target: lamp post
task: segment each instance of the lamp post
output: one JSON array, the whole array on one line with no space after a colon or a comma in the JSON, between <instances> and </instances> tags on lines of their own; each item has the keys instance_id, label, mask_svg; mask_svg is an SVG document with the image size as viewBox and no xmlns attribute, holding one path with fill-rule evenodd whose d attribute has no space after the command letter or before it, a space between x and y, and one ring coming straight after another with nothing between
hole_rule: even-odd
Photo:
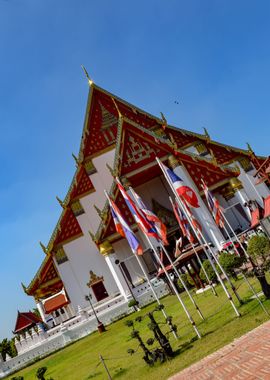
<instances>
[{"instance_id":1,"label":"lamp post","mask_svg":"<svg viewBox=\"0 0 270 380\"><path fill-rule=\"evenodd\" d=\"M92 298L91 294L87 295L85 295L85 300L89 301L90 305L96 319L97 323L97 325L99 333L101 333L105 331L106 331L105 327L101 321L100 322L97 316L96 312L94 308L91 300Z\"/></svg>"}]
</instances>

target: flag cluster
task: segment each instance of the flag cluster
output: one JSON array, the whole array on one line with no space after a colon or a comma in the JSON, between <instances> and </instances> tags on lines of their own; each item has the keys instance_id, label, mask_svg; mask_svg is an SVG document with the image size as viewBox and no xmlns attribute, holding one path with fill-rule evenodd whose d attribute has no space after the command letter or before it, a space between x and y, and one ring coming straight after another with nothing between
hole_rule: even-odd
<instances>
[{"instance_id":1,"label":"flag cluster","mask_svg":"<svg viewBox=\"0 0 270 380\"><path fill-rule=\"evenodd\" d=\"M208 188L206 184L202 181L202 185L203 189L206 199L208 206L211 212L216 223L219 227L224 228L224 219L222 215L221 208L217 199L211 192Z\"/></svg>"}]
</instances>

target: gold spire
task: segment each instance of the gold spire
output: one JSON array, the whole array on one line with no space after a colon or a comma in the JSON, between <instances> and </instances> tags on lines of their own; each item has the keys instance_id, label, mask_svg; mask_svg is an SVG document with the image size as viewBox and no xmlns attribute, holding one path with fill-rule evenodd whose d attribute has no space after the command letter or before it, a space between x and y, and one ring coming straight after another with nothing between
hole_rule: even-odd
<instances>
[{"instance_id":1,"label":"gold spire","mask_svg":"<svg viewBox=\"0 0 270 380\"><path fill-rule=\"evenodd\" d=\"M89 230L88 232L93 242L96 242L95 235Z\"/></svg>"},{"instance_id":2,"label":"gold spire","mask_svg":"<svg viewBox=\"0 0 270 380\"><path fill-rule=\"evenodd\" d=\"M114 171L108 163L106 163L106 167L107 167L109 171L112 176L112 177L116 177L117 173L116 174L115 169Z\"/></svg>"},{"instance_id":3,"label":"gold spire","mask_svg":"<svg viewBox=\"0 0 270 380\"><path fill-rule=\"evenodd\" d=\"M94 82L93 81L89 76L87 71L83 65L81 65L82 68L88 81L90 88Z\"/></svg>"},{"instance_id":4,"label":"gold spire","mask_svg":"<svg viewBox=\"0 0 270 380\"><path fill-rule=\"evenodd\" d=\"M26 293L27 288L21 281L21 285L25 293Z\"/></svg>"},{"instance_id":5,"label":"gold spire","mask_svg":"<svg viewBox=\"0 0 270 380\"><path fill-rule=\"evenodd\" d=\"M211 139L207 129L204 127L203 126L204 132L204 133L207 139L210 140Z\"/></svg>"},{"instance_id":6,"label":"gold spire","mask_svg":"<svg viewBox=\"0 0 270 380\"><path fill-rule=\"evenodd\" d=\"M72 153L72 157L74 158L77 168L80 164L80 162L78 158L76 157L74 153Z\"/></svg>"},{"instance_id":7,"label":"gold spire","mask_svg":"<svg viewBox=\"0 0 270 380\"><path fill-rule=\"evenodd\" d=\"M167 125L167 121L163 113L161 112L160 112L163 125L162 126L164 130L166 129L168 124Z\"/></svg>"},{"instance_id":8,"label":"gold spire","mask_svg":"<svg viewBox=\"0 0 270 380\"><path fill-rule=\"evenodd\" d=\"M40 241L39 243L43 251L47 256L48 252L48 251L46 247L44 246L46 245L42 245L44 244Z\"/></svg>"},{"instance_id":9,"label":"gold spire","mask_svg":"<svg viewBox=\"0 0 270 380\"><path fill-rule=\"evenodd\" d=\"M66 209L67 207L63 201L61 201L61 200L57 195L56 198L60 205L63 209Z\"/></svg>"},{"instance_id":10,"label":"gold spire","mask_svg":"<svg viewBox=\"0 0 270 380\"><path fill-rule=\"evenodd\" d=\"M246 143L248 148L248 152L251 154L255 153L254 152L250 144L248 142Z\"/></svg>"},{"instance_id":11,"label":"gold spire","mask_svg":"<svg viewBox=\"0 0 270 380\"><path fill-rule=\"evenodd\" d=\"M106 213L102 212L94 203L94 207L96 211L100 218L104 221L106 220Z\"/></svg>"}]
</instances>

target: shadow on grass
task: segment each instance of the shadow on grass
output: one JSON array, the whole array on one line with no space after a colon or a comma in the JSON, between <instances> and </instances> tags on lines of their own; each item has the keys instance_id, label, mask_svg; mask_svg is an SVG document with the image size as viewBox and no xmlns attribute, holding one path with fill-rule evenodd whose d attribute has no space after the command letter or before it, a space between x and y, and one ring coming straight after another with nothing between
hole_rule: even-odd
<instances>
[{"instance_id":1,"label":"shadow on grass","mask_svg":"<svg viewBox=\"0 0 270 380\"><path fill-rule=\"evenodd\" d=\"M113 375L113 379L118 378L125 374L126 374L127 370L126 368L121 368L120 366L120 368L115 370L115 374Z\"/></svg>"},{"instance_id":2,"label":"shadow on grass","mask_svg":"<svg viewBox=\"0 0 270 380\"><path fill-rule=\"evenodd\" d=\"M98 372L97 372L87 375L89 376L84 379L87 380L93 379L98 376L102 374L102 372L100 371Z\"/></svg>"}]
</instances>

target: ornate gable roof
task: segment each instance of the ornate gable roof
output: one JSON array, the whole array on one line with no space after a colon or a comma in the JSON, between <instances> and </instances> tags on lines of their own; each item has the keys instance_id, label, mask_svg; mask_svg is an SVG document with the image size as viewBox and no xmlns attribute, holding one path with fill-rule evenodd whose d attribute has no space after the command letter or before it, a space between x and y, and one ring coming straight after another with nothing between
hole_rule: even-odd
<instances>
[{"instance_id":1,"label":"ornate gable roof","mask_svg":"<svg viewBox=\"0 0 270 380\"><path fill-rule=\"evenodd\" d=\"M14 331L12 332L15 334L25 330L34 326L38 323L42 322L42 320L36 316L33 312L19 312L18 310L18 313Z\"/></svg>"},{"instance_id":2,"label":"ornate gable roof","mask_svg":"<svg viewBox=\"0 0 270 380\"><path fill-rule=\"evenodd\" d=\"M162 174L155 160L156 156L165 159L172 154L178 157L190 173L199 189L202 177L209 187L226 182L231 178L239 174L235 169L218 165L211 159L199 156L182 150L177 147L175 141L169 137L164 132L163 136L148 130L122 116L119 121L114 166L113 171L116 176L128 178L134 188L135 187ZM104 217L95 236L95 241L98 244L107 239L112 241L119 237L115 232L114 224L109 212L108 203L106 203L102 212ZM123 216L128 215L130 219L129 224L134 222L132 217L126 209L125 202L119 194L114 184L111 189L110 194L122 212L123 208Z\"/></svg>"},{"instance_id":3,"label":"ornate gable roof","mask_svg":"<svg viewBox=\"0 0 270 380\"><path fill-rule=\"evenodd\" d=\"M63 288L63 284L56 269L52 256L49 253L44 259L42 263L35 276L27 288L23 285L24 290L27 294L32 296L36 296L37 298L42 297L48 294L55 293Z\"/></svg>"}]
</instances>

